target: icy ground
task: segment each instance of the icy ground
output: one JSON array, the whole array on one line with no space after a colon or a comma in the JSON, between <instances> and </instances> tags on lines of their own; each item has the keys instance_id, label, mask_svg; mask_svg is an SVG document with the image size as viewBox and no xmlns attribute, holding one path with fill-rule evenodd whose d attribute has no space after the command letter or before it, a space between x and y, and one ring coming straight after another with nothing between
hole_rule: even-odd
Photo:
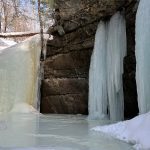
<instances>
[{"instance_id":1,"label":"icy ground","mask_svg":"<svg viewBox=\"0 0 150 150\"><path fill-rule=\"evenodd\" d=\"M142 115L140 115L130 120L125 121L110 125L100 126L94 127L96 128L92 128L92 130L97 131L99 131L105 133L114 137L117 139L119 139L131 144L133 144L135 149L140 150L150 150L150 137L149 139L150 133L150 112Z\"/></svg>"},{"instance_id":2,"label":"icy ground","mask_svg":"<svg viewBox=\"0 0 150 150\"><path fill-rule=\"evenodd\" d=\"M44 115L32 113L26 113L28 108L27 109L25 105L22 107L26 110L21 112L23 113L18 113L19 110L17 109L17 113L11 113L0 115L0 150L133 150L132 146L114 138L106 136L102 134L92 133L94 132L89 130L95 126L108 124L109 122L107 120L103 121L87 121L86 116L76 115Z\"/></svg>"}]
</instances>

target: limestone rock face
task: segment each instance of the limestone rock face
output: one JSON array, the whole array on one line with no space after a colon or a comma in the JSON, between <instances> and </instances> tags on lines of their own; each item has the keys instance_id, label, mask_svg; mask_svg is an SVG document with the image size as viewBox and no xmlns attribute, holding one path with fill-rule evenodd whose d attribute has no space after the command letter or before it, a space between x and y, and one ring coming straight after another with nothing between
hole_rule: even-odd
<instances>
[{"instance_id":1,"label":"limestone rock face","mask_svg":"<svg viewBox=\"0 0 150 150\"><path fill-rule=\"evenodd\" d=\"M55 113L84 114L88 114L88 75L89 69L90 59L94 44L95 33L97 28L98 23L101 19L106 20L110 18L116 11L124 8L128 10L127 17L128 22L127 24L129 27L128 34L129 38L134 33L129 31L134 27L134 20L131 24L130 22L135 14L132 10L135 4L135 0L55 0L55 14L54 12L55 25L49 28L49 32L53 35L53 40L49 40L47 44L47 58L44 63L44 73L45 71L44 79L42 85L41 113ZM135 44L132 38L131 42L128 47L129 52L125 62L127 68L133 67L134 69L127 69L124 78L124 82L128 85L127 79L131 81L131 88L134 88L135 84L135 80L134 75L130 78L130 74L133 70L133 75L135 71L135 58L131 58L131 66L129 62L130 57L134 57L134 53L130 52L134 50L134 47L130 45ZM128 92L125 92L127 99L131 96L127 90L128 86L125 85L124 89ZM135 94L133 94L133 99L135 99L136 91L135 89Z\"/></svg>"},{"instance_id":2,"label":"limestone rock face","mask_svg":"<svg viewBox=\"0 0 150 150\"><path fill-rule=\"evenodd\" d=\"M115 12L124 5L125 5L125 0L85 0L55 0L55 7L58 8L59 12L59 15L57 15L57 22L59 22L63 27L65 31L66 32L70 32L82 26L84 26L93 22L100 19L101 18L105 18L112 15Z\"/></svg>"}]
</instances>

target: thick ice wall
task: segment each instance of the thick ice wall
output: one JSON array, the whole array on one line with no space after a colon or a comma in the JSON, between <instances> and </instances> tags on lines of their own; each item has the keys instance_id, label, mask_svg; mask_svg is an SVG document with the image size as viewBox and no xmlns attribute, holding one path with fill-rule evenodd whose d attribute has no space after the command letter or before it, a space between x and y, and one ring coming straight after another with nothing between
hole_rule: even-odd
<instances>
[{"instance_id":1,"label":"thick ice wall","mask_svg":"<svg viewBox=\"0 0 150 150\"><path fill-rule=\"evenodd\" d=\"M136 52L135 50L136 56L136 77L137 87L138 99L139 113L141 114L150 111L150 60L149 62L150 56L150 1L148 0L140 0L140 1L136 17Z\"/></svg>"},{"instance_id":2,"label":"thick ice wall","mask_svg":"<svg viewBox=\"0 0 150 150\"><path fill-rule=\"evenodd\" d=\"M0 112L7 112L11 110L14 106L20 103L25 103L31 105L36 108L38 107L37 104L38 99L37 95L38 85L37 86L38 80L39 70L40 64L41 44L40 36L36 35L32 37L21 43L6 49L0 51Z\"/></svg>"}]
</instances>

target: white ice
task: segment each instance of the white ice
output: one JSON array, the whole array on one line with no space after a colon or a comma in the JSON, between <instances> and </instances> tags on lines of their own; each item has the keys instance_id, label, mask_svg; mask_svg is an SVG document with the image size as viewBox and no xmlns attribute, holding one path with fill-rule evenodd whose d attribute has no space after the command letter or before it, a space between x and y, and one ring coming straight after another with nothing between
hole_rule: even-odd
<instances>
[{"instance_id":1,"label":"white ice","mask_svg":"<svg viewBox=\"0 0 150 150\"><path fill-rule=\"evenodd\" d=\"M33 114L25 113L27 114L12 113L8 113L10 114L0 115L0 150L132 150L132 147L130 145L110 137L91 132L89 129L95 126L99 125L103 125L110 122L106 120L100 121L90 121L86 120L86 116L63 115L47 115Z\"/></svg>"},{"instance_id":2,"label":"white ice","mask_svg":"<svg viewBox=\"0 0 150 150\"><path fill-rule=\"evenodd\" d=\"M140 0L140 1L136 17L136 52L135 50L136 58L136 77L137 87L138 99L139 113L141 114L150 111L150 0Z\"/></svg>"},{"instance_id":3,"label":"white ice","mask_svg":"<svg viewBox=\"0 0 150 150\"><path fill-rule=\"evenodd\" d=\"M116 14L112 16L109 22L108 27L108 32L107 51L107 79L108 95L109 105L108 107L110 118L113 121L123 120L124 118L124 104L123 85L122 77L123 73L123 60L126 54L126 44L127 46L126 39L126 28L124 15L120 12L117 12Z\"/></svg>"},{"instance_id":4,"label":"white ice","mask_svg":"<svg viewBox=\"0 0 150 150\"><path fill-rule=\"evenodd\" d=\"M89 109L89 118L92 119L102 119L106 117L107 115L107 83L106 64L106 47L107 29L106 24L102 21L100 21L100 22L97 29L95 37L95 41L94 48L91 59L89 74L89 103L88 101Z\"/></svg>"},{"instance_id":5,"label":"white ice","mask_svg":"<svg viewBox=\"0 0 150 150\"><path fill-rule=\"evenodd\" d=\"M18 103L14 104L14 105L10 112L13 113L38 113L38 111L32 106L24 102L22 102Z\"/></svg>"},{"instance_id":6,"label":"white ice","mask_svg":"<svg viewBox=\"0 0 150 150\"><path fill-rule=\"evenodd\" d=\"M118 12L114 15L113 15L108 23L101 21L100 22L97 29L95 39L94 49L92 54L90 67L89 74L89 118L92 119L101 119L106 118L108 115L112 121L121 120L123 120L124 112L124 102L122 77L123 71L123 59L126 54L126 29L124 16L122 13Z\"/></svg>"},{"instance_id":7,"label":"white ice","mask_svg":"<svg viewBox=\"0 0 150 150\"><path fill-rule=\"evenodd\" d=\"M12 110L18 111L16 108L17 105L23 103L21 104L25 103L32 106L37 109L38 109L39 106L37 106L39 98L38 97L38 84L40 71L40 64L41 44L40 35L36 35L30 38L29 38L23 42L10 47L1 51L0 52L0 113L4 112L8 112ZM48 36L45 37L48 38Z\"/></svg>"}]
</instances>

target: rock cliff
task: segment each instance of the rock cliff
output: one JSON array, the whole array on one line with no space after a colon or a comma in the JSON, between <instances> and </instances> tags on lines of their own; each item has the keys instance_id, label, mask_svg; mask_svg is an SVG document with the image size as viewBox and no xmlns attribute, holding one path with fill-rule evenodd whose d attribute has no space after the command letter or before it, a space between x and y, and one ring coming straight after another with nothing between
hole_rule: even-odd
<instances>
[{"instance_id":1,"label":"rock cliff","mask_svg":"<svg viewBox=\"0 0 150 150\"><path fill-rule=\"evenodd\" d=\"M124 86L125 100L125 114L128 118L134 116L137 112L137 99L135 79L135 57L134 53L135 45L134 37L135 25L136 0L55 0L55 14L54 12L55 25L48 30L53 36L53 40L49 40L47 44L47 58L44 64L44 69L45 73L43 82L42 83L42 89L41 112L44 113L56 113L79 114L88 114L88 75L89 69L90 59L94 44L94 38L98 23L101 19L106 20L110 18L116 11L120 10L125 9L126 14L127 26L128 48L128 54L125 60Z\"/></svg>"}]
</instances>

